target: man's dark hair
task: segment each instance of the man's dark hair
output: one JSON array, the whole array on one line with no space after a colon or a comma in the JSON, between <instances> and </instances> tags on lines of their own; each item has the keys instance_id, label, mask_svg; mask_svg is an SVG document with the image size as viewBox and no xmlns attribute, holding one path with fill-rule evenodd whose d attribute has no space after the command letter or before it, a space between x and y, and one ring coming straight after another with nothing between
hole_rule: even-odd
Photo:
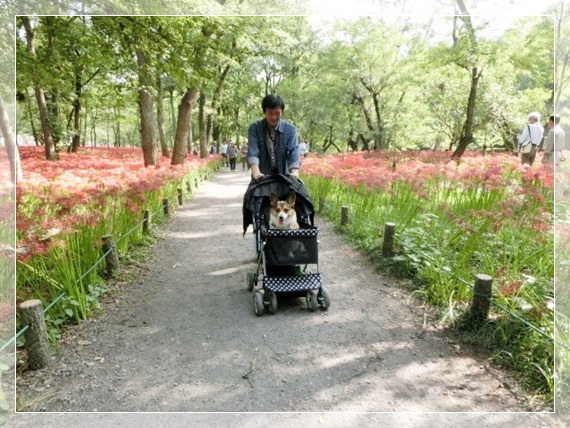
<instances>
[{"instance_id":1,"label":"man's dark hair","mask_svg":"<svg viewBox=\"0 0 570 428\"><path fill-rule=\"evenodd\" d=\"M549 118L549 120L553 121L555 125L558 125L560 121L560 116L558 115L551 115Z\"/></svg>"},{"instance_id":2,"label":"man's dark hair","mask_svg":"<svg viewBox=\"0 0 570 428\"><path fill-rule=\"evenodd\" d=\"M284 111L285 105L285 104L282 98L278 96L273 94L268 94L270 95L265 96L262 101L262 107L264 114L267 109L272 109L278 107L280 107L282 111Z\"/></svg>"}]
</instances>

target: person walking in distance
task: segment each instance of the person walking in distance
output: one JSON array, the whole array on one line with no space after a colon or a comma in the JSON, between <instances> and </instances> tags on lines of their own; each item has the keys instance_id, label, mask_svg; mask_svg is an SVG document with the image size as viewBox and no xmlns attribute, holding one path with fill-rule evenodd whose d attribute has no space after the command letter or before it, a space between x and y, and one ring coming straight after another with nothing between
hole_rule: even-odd
<instances>
[{"instance_id":1,"label":"person walking in distance","mask_svg":"<svg viewBox=\"0 0 570 428\"><path fill-rule=\"evenodd\" d=\"M229 161L230 169L232 172L235 171L236 166L236 162L239 152L239 151L234 141L230 141L230 143L227 149L227 157Z\"/></svg>"},{"instance_id":2,"label":"person walking in distance","mask_svg":"<svg viewBox=\"0 0 570 428\"><path fill-rule=\"evenodd\" d=\"M542 163L550 165L558 165L562 157L562 151L565 146L565 132L560 126L560 116L556 115L550 115L547 127L549 130L544 143L544 153Z\"/></svg>"},{"instance_id":3,"label":"person walking in distance","mask_svg":"<svg viewBox=\"0 0 570 428\"><path fill-rule=\"evenodd\" d=\"M536 112L532 112L527 117L528 123L518 138L518 143L519 151L521 154L521 164L529 164L531 167L535 159L538 145L541 143L544 131L543 127L540 124L540 114Z\"/></svg>"},{"instance_id":4,"label":"person walking in distance","mask_svg":"<svg viewBox=\"0 0 570 428\"><path fill-rule=\"evenodd\" d=\"M247 139L244 143L244 144L240 151L241 157L242 171L244 172L248 169L247 160L248 146Z\"/></svg>"}]
</instances>

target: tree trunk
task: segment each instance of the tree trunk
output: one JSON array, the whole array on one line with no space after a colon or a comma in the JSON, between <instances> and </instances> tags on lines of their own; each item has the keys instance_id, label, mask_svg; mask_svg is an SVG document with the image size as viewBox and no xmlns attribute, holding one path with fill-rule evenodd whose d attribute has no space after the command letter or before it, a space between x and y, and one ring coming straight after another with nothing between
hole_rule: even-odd
<instances>
[{"instance_id":1,"label":"tree trunk","mask_svg":"<svg viewBox=\"0 0 570 428\"><path fill-rule=\"evenodd\" d=\"M475 108L476 96L478 83L482 72L479 72L476 66L472 67L471 84L467 108L466 120L463 129L462 135L460 138L458 146L453 154L452 159L459 159L462 155L468 146L473 140L473 123Z\"/></svg>"},{"instance_id":2,"label":"tree trunk","mask_svg":"<svg viewBox=\"0 0 570 428\"><path fill-rule=\"evenodd\" d=\"M195 89L188 89L184 95L178 108L178 118L171 163L173 165L183 164L186 152L186 145L189 138L192 111L198 96L198 91Z\"/></svg>"},{"instance_id":3,"label":"tree trunk","mask_svg":"<svg viewBox=\"0 0 570 428\"><path fill-rule=\"evenodd\" d=\"M33 137L36 145L37 146L41 145L39 140L37 131L35 126L33 117L32 108L31 98L28 93L28 91L26 88L26 101L29 118Z\"/></svg>"},{"instance_id":4,"label":"tree trunk","mask_svg":"<svg viewBox=\"0 0 570 428\"><path fill-rule=\"evenodd\" d=\"M207 139L206 130L206 126L205 107L207 98L205 92L201 91L199 98L199 115L198 120L199 130L200 152L200 157L205 158L209 156L208 144Z\"/></svg>"},{"instance_id":5,"label":"tree trunk","mask_svg":"<svg viewBox=\"0 0 570 428\"><path fill-rule=\"evenodd\" d=\"M382 117L379 96L377 92L371 90L371 93L375 110L376 120L377 137L374 140L374 150L385 150L387 147L387 140Z\"/></svg>"},{"instance_id":6,"label":"tree trunk","mask_svg":"<svg viewBox=\"0 0 570 428\"><path fill-rule=\"evenodd\" d=\"M226 66L222 72L218 81L216 88L212 97L210 113L209 112L207 116L206 133L206 138L207 140L211 134L212 136L212 129L215 125L215 118L213 113L216 109L223 85L223 83L228 74L230 69L230 65L226 65Z\"/></svg>"},{"instance_id":7,"label":"tree trunk","mask_svg":"<svg viewBox=\"0 0 570 428\"><path fill-rule=\"evenodd\" d=\"M145 52L138 48L136 54L139 77L139 99L141 131L141 146L143 151L144 163L144 167L158 165L158 152L155 137L155 126L153 106L153 100L151 90L152 82L148 68Z\"/></svg>"},{"instance_id":8,"label":"tree trunk","mask_svg":"<svg viewBox=\"0 0 570 428\"><path fill-rule=\"evenodd\" d=\"M160 75L157 80L158 85L157 104L157 118L158 130L162 156L169 158L170 156L168 147L164 131L164 116L163 99L164 95L163 84L163 77Z\"/></svg>"},{"instance_id":9,"label":"tree trunk","mask_svg":"<svg viewBox=\"0 0 570 428\"><path fill-rule=\"evenodd\" d=\"M365 80L361 77L360 81L364 88L368 91L372 98L374 107L376 122L376 126L374 127L367 111L365 112L367 123L374 135L374 150L378 150L387 149L386 145L387 137L384 128L382 114L379 97L379 93L371 85L367 84ZM361 97L358 101L360 102L364 110L364 102Z\"/></svg>"},{"instance_id":10,"label":"tree trunk","mask_svg":"<svg viewBox=\"0 0 570 428\"><path fill-rule=\"evenodd\" d=\"M45 148L45 154L46 160L56 160L57 156L51 127L49 123L47 105L43 89L34 81L34 92L38 106L42 131ZM27 49L34 61L36 56L35 47L34 31L32 28L29 17L23 16L22 20L25 29L27 41ZM38 76L35 64L32 71L32 76Z\"/></svg>"},{"instance_id":11,"label":"tree trunk","mask_svg":"<svg viewBox=\"0 0 570 428\"><path fill-rule=\"evenodd\" d=\"M97 68L90 78L85 82L82 81L83 72L81 67L77 67L75 71L75 99L73 105L74 122L73 135L71 147L71 152L77 152L77 151L81 144L80 138L81 132L81 110L82 106L81 102L82 92L83 87L89 83L99 72L101 68ZM78 58L80 53L76 52Z\"/></svg>"},{"instance_id":12,"label":"tree trunk","mask_svg":"<svg viewBox=\"0 0 570 428\"><path fill-rule=\"evenodd\" d=\"M171 126L170 135L171 139L172 147L174 147L174 144L176 133L177 124L175 115L174 100L174 95L173 97L174 90L173 86L169 86L169 98L170 104L171 122Z\"/></svg>"},{"instance_id":13,"label":"tree trunk","mask_svg":"<svg viewBox=\"0 0 570 428\"><path fill-rule=\"evenodd\" d=\"M73 135L71 147L71 152L75 153L78 151L80 144L80 128L81 94L82 90L81 75L81 71L78 67L75 74L75 99L73 104L74 124Z\"/></svg>"},{"instance_id":14,"label":"tree trunk","mask_svg":"<svg viewBox=\"0 0 570 428\"><path fill-rule=\"evenodd\" d=\"M360 149L364 151L368 151L370 150L368 144L368 142L362 133L359 133L358 138L361 142L362 144L362 148Z\"/></svg>"},{"instance_id":15,"label":"tree trunk","mask_svg":"<svg viewBox=\"0 0 570 428\"><path fill-rule=\"evenodd\" d=\"M46 160L57 160L57 155L55 151L55 144L53 139L53 135L51 129L48 118L47 106L44 92L40 87L36 86L34 90L39 110L41 126L42 130L45 152Z\"/></svg>"},{"instance_id":16,"label":"tree trunk","mask_svg":"<svg viewBox=\"0 0 570 428\"><path fill-rule=\"evenodd\" d=\"M84 147L86 146L87 138L88 122L89 112L87 107L86 107L84 115L85 119L83 122L83 128L82 133L83 131L82 146Z\"/></svg>"},{"instance_id":17,"label":"tree trunk","mask_svg":"<svg viewBox=\"0 0 570 428\"><path fill-rule=\"evenodd\" d=\"M19 153L10 124L8 113L1 94L0 95L0 129L5 141L6 150L10 164L11 180L14 182L23 178L22 170L20 160Z\"/></svg>"},{"instance_id":18,"label":"tree trunk","mask_svg":"<svg viewBox=\"0 0 570 428\"><path fill-rule=\"evenodd\" d=\"M357 103L361 106L365 119L367 126L367 127L374 135L375 131L375 128L373 124L372 120L364 102L364 99L360 96L353 95L353 98L352 102L353 104ZM364 150L369 150L368 143L367 141L365 144L365 148L362 149Z\"/></svg>"},{"instance_id":19,"label":"tree trunk","mask_svg":"<svg viewBox=\"0 0 570 428\"><path fill-rule=\"evenodd\" d=\"M561 38L564 32L564 28L563 27L568 19L568 12L564 10L565 4L565 0L559 0L556 8L555 17L555 22L556 28L554 33L555 35L555 42L554 40L556 62L555 66L556 74L555 78L556 84L552 89L551 101L553 110L546 110L549 111L555 111L563 108L559 104L561 95L566 93L567 84L569 80L567 77L568 66L570 63L570 46L566 46L566 50L562 52L563 43L561 43Z\"/></svg>"},{"instance_id":20,"label":"tree trunk","mask_svg":"<svg viewBox=\"0 0 570 428\"><path fill-rule=\"evenodd\" d=\"M117 120L114 125L114 147L116 147L120 148L122 144L121 143L121 126L120 121Z\"/></svg>"},{"instance_id":21,"label":"tree trunk","mask_svg":"<svg viewBox=\"0 0 570 428\"><path fill-rule=\"evenodd\" d=\"M240 145L241 130L239 124L239 106L234 107L234 120L236 136L236 145Z\"/></svg>"},{"instance_id":22,"label":"tree trunk","mask_svg":"<svg viewBox=\"0 0 570 428\"><path fill-rule=\"evenodd\" d=\"M119 147L121 146L120 135L120 127L119 114L119 110L117 105L116 105L114 106L113 107L113 118L112 122L113 138L113 147Z\"/></svg>"},{"instance_id":23,"label":"tree trunk","mask_svg":"<svg viewBox=\"0 0 570 428\"><path fill-rule=\"evenodd\" d=\"M58 105L60 89L57 84L50 87L48 86L45 91L50 95L46 97L48 120L51 127L52 136L54 144L54 151L57 152L57 148L62 140L64 133L61 125L59 121L59 105ZM44 22L45 32L47 35L48 42L47 49L47 58L53 58L55 49L55 43L57 32L55 16L44 16Z\"/></svg>"},{"instance_id":24,"label":"tree trunk","mask_svg":"<svg viewBox=\"0 0 570 428\"><path fill-rule=\"evenodd\" d=\"M458 145L451 158L457 160L462 156L468 145L473 141L473 123L478 82L482 74L482 70L478 71L478 66L472 62L471 69L471 81L470 90L467 107L466 118L461 137L460 137ZM461 19L464 24L470 40L470 54L476 57L477 41L474 28L469 14L464 4L463 0L456 0L458 6L461 12Z\"/></svg>"}]
</instances>

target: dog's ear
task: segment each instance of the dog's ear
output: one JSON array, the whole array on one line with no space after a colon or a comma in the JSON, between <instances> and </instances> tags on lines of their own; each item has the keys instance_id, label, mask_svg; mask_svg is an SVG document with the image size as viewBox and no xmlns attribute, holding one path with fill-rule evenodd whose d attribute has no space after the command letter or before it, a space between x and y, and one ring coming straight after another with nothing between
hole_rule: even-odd
<instances>
[{"instance_id":1,"label":"dog's ear","mask_svg":"<svg viewBox=\"0 0 570 428\"><path fill-rule=\"evenodd\" d=\"M270 196L270 206L275 208L277 205L278 199L277 195L273 192L272 192Z\"/></svg>"},{"instance_id":2,"label":"dog's ear","mask_svg":"<svg viewBox=\"0 0 570 428\"><path fill-rule=\"evenodd\" d=\"M296 199L296 195L295 192L291 191L292 192L289 192L287 199L287 203L292 206L296 205L295 204Z\"/></svg>"}]
</instances>

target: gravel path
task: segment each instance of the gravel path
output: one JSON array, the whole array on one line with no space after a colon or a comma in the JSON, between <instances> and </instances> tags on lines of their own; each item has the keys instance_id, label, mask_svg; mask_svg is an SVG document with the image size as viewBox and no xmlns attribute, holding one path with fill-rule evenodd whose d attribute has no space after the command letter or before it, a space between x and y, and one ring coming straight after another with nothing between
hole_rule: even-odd
<instances>
[{"instance_id":1,"label":"gravel path","mask_svg":"<svg viewBox=\"0 0 570 428\"><path fill-rule=\"evenodd\" d=\"M246 272L254 270L252 233L242 238L241 201L249 179L247 173L222 171L199 188L194 199L177 209L174 219L164 228L139 279L122 284L104 304L101 315L67 331L49 368L35 372L25 372L16 377L19 412L239 412L232 415L177 415L181 427L185 418L195 417L194 426L228 417L228 425L263 426L259 416L248 412L525 412L550 411L524 394L510 376L492 367L486 360L453 341L430 323L424 328L424 309L404 292L397 282L378 273L372 264L334 232L332 226L317 218L320 236L320 269L333 301L328 311L309 312L303 299L280 299L277 314L258 317L253 314L252 295L246 288ZM32 423L85 426L137 426L137 417L150 422L171 414L135 415L123 420L120 415L62 415L18 414L10 422L22 427ZM298 416L298 426L312 426L325 421L329 427L357 416L318 413ZM407 419L394 414L377 420L417 423L423 414L409 413ZM554 426L550 415L523 415L537 426ZM292 420L286 414L273 415L271 421L277 426L290 426ZM507 414L485 416L502 427L510 419ZM474 414L463 414L462 426L479 423ZM455 416L430 415L433 421L454 420ZM360 427L375 415L361 415Z\"/></svg>"}]
</instances>

